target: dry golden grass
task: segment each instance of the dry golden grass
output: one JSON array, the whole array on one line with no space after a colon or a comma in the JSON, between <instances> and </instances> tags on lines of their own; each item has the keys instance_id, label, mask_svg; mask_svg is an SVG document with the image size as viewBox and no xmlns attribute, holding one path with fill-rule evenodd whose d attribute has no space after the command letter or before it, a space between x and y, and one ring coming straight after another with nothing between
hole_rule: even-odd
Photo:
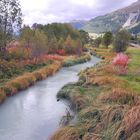
<instances>
[{"instance_id":1,"label":"dry golden grass","mask_svg":"<svg viewBox=\"0 0 140 140\"><path fill-rule=\"evenodd\" d=\"M106 127L110 125L110 124L117 123L117 122L122 120L126 112L129 108L129 106L123 105L117 105L118 104L111 106L111 105L106 108L104 108L104 111L102 116L102 120L104 124L105 127L106 125Z\"/></svg>"},{"instance_id":2,"label":"dry golden grass","mask_svg":"<svg viewBox=\"0 0 140 140\"><path fill-rule=\"evenodd\" d=\"M57 131L54 136L51 136L53 137L49 140L80 140L79 137L79 130L77 128L71 127L65 127L63 128L59 130L58 129L58 133Z\"/></svg>"},{"instance_id":3,"label":"dry golden grass","mask_svg":"<svg viewBox=\"0 0 140 140\"><path fill-rule=\"evenodd\" d=\"M84 140L90 140L99 139L99 140L104 138L105 137L103 133L103 132L107 130L108 131L112 131L112 132L111 136L107 131L106 135L108 135L109 140L112 136L113 135L113 138L110 140L114 140L115 136L114 137L113 133L117 132L113 130L112 130L111 126L115 127L115 129L119 128L120 123L123 119L125 114L130 107L125 105L118 105L100 104L96 104L96 106L91 106L84 109L80 112L80 119L81 117L83 121L84 119L84 124L82 124L84 127L86 131L85 130L85 135L83 137Z\"/></svg>"},{"instance_id":4,"label":"dry golden grass","mask_svg":"<svg viewBox=\"0 0 140 140\"><path fill-rule=\"evenodd\" d=\"M97 49L93 49L92 52L101 58L106 60L107 61L111 61L112 59L116 54L117 53L113 52L109 49L105 49L95 48Z\"/></svg>"},{"instance_id":5,"label":"dry golden grass","mask_svg":"<svg viewBox=\"0 0 140 140\"><path fill-rule=\"evenodd\" d=\"M136 134L140 134L139 133L140 129L140 104L139 106L135 106L128 110L129 111L125 114L124 119L123 119L120 127L116 133L116 138L123 138L127 139L131 137L132 135L132 139L134 137L136 138L137 135ZM136 133L135 136L134 133Z\"/></svg>"},{"instance_id":6,"label":"dry golden grass","mask_svg":"<svg viewBox=\"0 0 140 140\"><path fill-rule=\"evenodd\" d=\"M130 137L126 140L140 140L140 132L138 131L139 132L134 132L131 137Z\"/></svg>"},{"instance_id":7,"label":"dry golden grass","mask_svg":"<svg viewBox=\"0 0 140 140\"><path fill-rule=\"evenodd\" d=\"M88 133L85 135L84 136L82 140L101 140L99 135L98 134Z\"/></svg>"},{"instance_id":8,"label":"dry golden grass","mask_svg":"<svg viewBox=\"0 0 140 140\"><path fill-rule=\"evenodd\" d=\"M41 70L39 70L32 73L36 78L36 81L38 81L42 80L46 78L46 73L45 75L42 71L41 73Z\"/></svg>"},{"instance_id":9,"label":"dry golden grass","mask_svg":"<svg viewBox=\"0 0 140 140\"><path fill-rule=\"evenodd\" d=\"M124 104L129 104L133 105L136 104L139 99L139 97L132 91L121 88L112 88L111 90L100 94L98 97L98 100L102 102L114 102Z\"/></svg>"},{"instance_id":10,"label":"dry golden grass","mask_svg":"<svg viewBox=\"0 0 140 140\"><path fill-rule=\"evenodd\" d=\"M85 92L80 93L73 90L68 94L75 93L74 96L70 97L70 100L74 100L75 104L79 104L80 108L78 111L78 117L79 119L77 124L73 127L74 131L78 131L77 127L81 127L83 134L81 139L84 140L140 140L140 97L135 92L130 85L126 79L122 78L124 76L119 76L114 69L111 64L111 62L115 54L109 51L101 49L97 50L99 49L93 51L102 56L106 55L104 60L94 68L90 68L80 73L80 81L77 85L87 90L86 91L90 88L93 87L93 93L89 92L90 96ZM65 139L62 135L67 131L66 138L68 134L68 138L68 139L75 140L75 138L69 136L72 135L71 131L69 132L71 129L71 127L65 127L68 129L62 129L55 134L55 139L61 140ZM101 88L97 93L95 92L97 88ZM129 72L128 75L125 75L126 77L129 76ZM91 97L91 100L87 99ZM76 139L79 139L77 136ZM78 136L78 132L77 135Z\"/></svg>"},{"instance_id":11,"label":"dry golden grass","mask_svg":"<svg viewBox=\"0 0 140 140\"><path fill-rule=\"evenodd\" d=\"M84 97L81 95L77 96L74 96L72 97L73 101L74 106L75 104L75 109L78 110L80 110L84 108L86 104L86 100L85 97Z\"/></svg>"},{"instance_id":12,"label":"dry golden grass","mask_svg":"<svg viewBox=\"0 0 140 140\"><path fill-rule=\"evenodd\" d=\"M25 73L25 74L12 80L7 82L3 88L7 96L10 96L15 94L19 91L23 90L34 84L36 82L36 78L33 74L29 73Z\"/></svg>"},{"instance_id":13,"label":"dry golden grass","mask_svg":"<svg viewBox=\"0 0 140 140\"><path fill-rule=\"evenodd\" d=\"M11 96L15 94L20 91L25 89L32 85L34 85L36 81L42 80L49 76L50 76L57 72L61 67L61 62L56 62L52 64L36 71L31 73L24 73L23 75L9 81L5 84L2 88L7 96Z\"/></svg>"},{"instance_id":14,"label":"dry golden grass","mask_svg":"<svg viewBox=\"0 0 140 140\"><path fill-rule=\"evenodd\" d=\"M117 87L117 82L119 85L119 79L117 77L113 77L112 75L112 77L106 76L98 76L96 77L97 76L94 77L89 81L91 84L101 86L110 84L108 85L116 85Z\"/></svg>"},{"instance_id":15,"label":"dry golden grass","mask_svg":"<svg viewBox=\"0 0 140 140\"><path fill-rule=\"evenodd\" d=\"M94 68L89 69L85 71L82 74L81 72L81 76L84 76L86 80L86 84L85 82L84 85L94 85L103 86L107 86L109 85L111 87L118 87L122 85L124 85L125 81L124 81L118 77L118 75L116 71L112 66L113 65L106 63L108 64L102 63L99 65L98 65Z\"/></svg>"}]
</instances>

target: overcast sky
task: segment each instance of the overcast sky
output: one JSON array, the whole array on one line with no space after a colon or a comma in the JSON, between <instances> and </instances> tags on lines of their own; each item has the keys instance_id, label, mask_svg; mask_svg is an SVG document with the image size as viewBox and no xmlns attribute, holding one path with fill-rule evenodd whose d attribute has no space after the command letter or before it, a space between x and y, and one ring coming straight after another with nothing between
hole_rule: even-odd
<instances>
[{"instance_id":1,"label":"overcast sky","mask_svg":"<svg viewBox=\"0 0 140 140\"><path fill-rule=\"evenodd\" d=\"M128 5L138 0L20 0L23 14L24 16L24 24L32 25L34 23L38 23L45 24L55 22L68 22L72 20L90 19L97 16L102 15L117 9Z\"/></svg>"}]
</instances>

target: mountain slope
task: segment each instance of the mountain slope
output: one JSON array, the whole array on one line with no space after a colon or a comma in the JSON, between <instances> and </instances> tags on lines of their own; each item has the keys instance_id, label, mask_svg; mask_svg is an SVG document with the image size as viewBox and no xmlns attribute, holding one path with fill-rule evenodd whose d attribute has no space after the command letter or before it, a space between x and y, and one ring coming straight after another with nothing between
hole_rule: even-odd
<instances>
[{"instance_id":1,"label":"mountain slope","mask_svg":"<svg viewBox=\"0 0 140 140\"><path fill-rule=\"evenodd\" d=\"M93 19L88 22L81 28L85 30L85 31L97 33L103 33L101 32L111 31L115 32L117 30L121 28L124 28L132 31L133 33L133 28L140 26L140 0L138 0L138 1L134 3L129 6L118 10L111 13L107 14L106 15L97 17ZM138 32L140 32L139 30Z\"/></svg>"},{"instance_id":2,"label":"mountain slope","mask_svg":"<svg viewBox=\"0 0 140 140\"><path fill-rule=\"evenodd\" d=\"M87 21L83 20L74 20L70 22L70 26L71 24L74 28L78 29L81 29L83 26L87 24Z\"/></svg>"}]
</instances>

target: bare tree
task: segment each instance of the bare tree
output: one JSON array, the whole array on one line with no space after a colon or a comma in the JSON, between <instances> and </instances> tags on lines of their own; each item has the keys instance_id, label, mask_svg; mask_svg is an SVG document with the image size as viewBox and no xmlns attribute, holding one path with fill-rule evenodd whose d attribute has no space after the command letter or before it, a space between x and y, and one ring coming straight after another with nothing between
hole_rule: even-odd
<instances>
[{"instance_id":1,"label":"bare tree","mask_svg":"<svg viewBox=\"0 0 140 140\"><path fill-rule=\"evenodd\" d=\"M22 16L20 4L18 0L0 0L0 30L3 35L2 41L0 38L0 41L4 42L3 43L1 47L0 45L0 51L4 51L8 40L9 40L12 35L14 31L16 31L21 28L22 20Z\"/></svg>"}]
</instances>

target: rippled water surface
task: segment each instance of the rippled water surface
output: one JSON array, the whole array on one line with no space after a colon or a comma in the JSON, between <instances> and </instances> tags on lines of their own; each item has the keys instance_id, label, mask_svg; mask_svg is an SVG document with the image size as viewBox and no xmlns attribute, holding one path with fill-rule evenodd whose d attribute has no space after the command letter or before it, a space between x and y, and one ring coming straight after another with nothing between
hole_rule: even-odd
<instances>
[{"instance_id":1,"label":"rippled water surface","mask_svg":"<svg viewBox=\"0 0 140 140\"><path fill-rule=\"evenodd\" d=\"M15 96L11 97L5 101L6 102L1 105L0 106L0 140L48 140L51 135L59 128L59 123L63 115L65 114L67 106L67 103L62 101L58 102L57 103L56 97L57 93L64 85L69 83L70 82L75 82L79 79L77 75L79 71L88 67L92 66L101 60L99 58L93 57L91 61L87 62L88 63L81 64L67 68L63 68L57 73L53 76L43 81L37 83L32 87L22 92L21 92Z\"/></svg>"}]
</instances>

